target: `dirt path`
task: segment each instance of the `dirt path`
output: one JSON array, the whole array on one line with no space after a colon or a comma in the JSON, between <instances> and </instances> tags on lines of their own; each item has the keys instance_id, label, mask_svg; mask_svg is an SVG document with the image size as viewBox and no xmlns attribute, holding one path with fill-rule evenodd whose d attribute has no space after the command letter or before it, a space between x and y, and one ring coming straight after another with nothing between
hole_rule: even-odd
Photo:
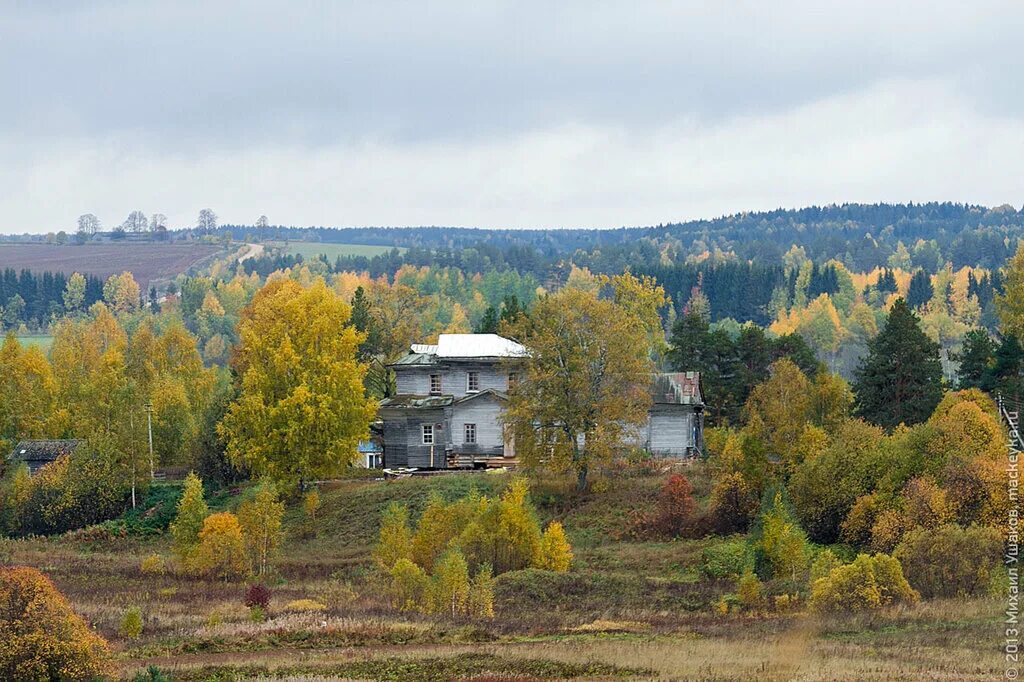
<instances>
[{"instance_id":1,"label":"dirt path","mask_svg":"<svg viewBox=\"0 0 1024 682\"><path fill-rule=\"evenodd\" d=\"M262 255L265 247L260 243L247 243L249 250L239 258L237 262L241 263L252 258L256 258Z\"/></svg>"}]
</instances>

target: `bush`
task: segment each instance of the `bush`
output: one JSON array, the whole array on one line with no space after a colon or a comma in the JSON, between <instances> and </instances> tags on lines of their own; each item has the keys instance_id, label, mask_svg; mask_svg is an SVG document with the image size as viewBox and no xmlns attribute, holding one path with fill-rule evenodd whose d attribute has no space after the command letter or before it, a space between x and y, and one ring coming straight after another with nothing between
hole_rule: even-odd
<instances>
[{"instance_id":1,"label":"bush","mask_svg":"<svg viewBox=\"0 0 1024 682\"><path fill-rule=\"evenodd\" d=\"M210 515L205 519L199 537L199 545L196 550L192 566L198 573L213 577L219 577L225 580L246 575L248 571L248 564L241 527L236 516L228 511Z\"/></svg>"},{"instance_id":2,"label":"bush","mask_svg":"<svg viewBox=\"0 0 1024 682\"><path fill-rule=\"evenodd\" d=\"M843 565L843 561L830 549L826 548L819 552L811 566L810 575L810 581L812 586L817 579L828 577L833 570Z\"/></svg>"},{"instance_id":3,"label":"bush","mask_svg":"<svg viewBox=\"0 0 1024 682\"><path fill-rule=\"evenodd\" d=\"M838 613L874 610L894 604L915 603L919 600L919 595L909 584L904 576L899 562L891 556L880 554L872 556L861 554L850 564L834 568L827 577L816 580L812 586L811 607L820 612Z\"/></svg>"},{"instance_id":4,"label":"bush","mask_svg":"<svg viewBox=\"0 0 1024 682\"><path fill-rule=\"evenodd\" d=\"M556 521L549 524L543 535L541 541L539 559L534 563L540 568L557 572L567 572L571 565L573 554L561 523Z\"/></svg>"},{"instance_id":5,"label":"bush","mask_svg":"<svg viewBox=\"0 0 1024 682\"><path fill-rule=\"evenodd\" d=\"M423 570L409 559L401 558L390 569L390 584L391 600L393 607L405 611L421 609L425 601L425 594L427 590L428 578Z\"/></svg>"},{"instance_id":6,"label":"bush","mask_svg":"<svg viewBox=\"0 0 1024 682\"><path fill-rule=\"evenodd\" d=\"M764 588L762 583L755 573L748 571L739 580L737 586L737 597L741 605L748 610L753 610L758 608L763 604L764 598Z\"/></svg>"},{"instance_id":7,"label":"bush","mask_svg":"<svg viewBox=\"0 0 1024 682\"><path fill-rule=\"evenodd\" d=\"M172 682L172 679L161 671L160 668L154 665L147 666L146 672L139 672L132 678L132 682Z\"/></svg>"},{"instance_id":8,"label":"bush","mask_svg":"<svg viewBox=\"0 0 1024 682\"><path fill-rule=\"evenodd\" d=\"M124 637L132 640L137 639L142 635L143 629L143 619L141 609L137 606L132 606L126 610L122 617L118 632Z\"/></svg>"},{"instance_id":9,"label":"bush","mask_svg":"<svg viewBox=\"0 0 1024 682\"><path fill-rule=\"evenodd\" d=\"M247 590L243 602L245 606L251 609L255 608L259 608L265 611L269 608L272 594L270 589L265 585L261 583L252 584Z\"/></svg>"},{"instance_id":10,"label":"bush","mask_svg":"<svg viewBox=\"0 0 1024 682\"><path fill-rule=\"evenodd\" d=\"M744 539L735 539L714 544L704 549L702 555L701 572L706 576L712 579L736 579L753 568L753 555L749 545Z\"/></svg>"},{"instance_id":11,"label":"bush","mask_svg":"<svg viewBox=\"0 0 1024 682\"><path fill-rule=\"evenodd\" d=\"M101 677L112 672L109 647L103 639L91 631L49 579L35 569L24 567L2 567L0 571L0 648L0 680L88 679Z\"/></svg>"},{"instance_id":12,"label":"bush","mask_svg":"<svg viewBox=\"0 0 1024 682\"><path fill-rule=\"evenodd\" d=\"M305 598L291 601L284 606L284 610L288 612L297 613L319 612L326 610L326 605L316 600Z\"/></svg>"},{"instance_id":13,"label":"bush","mask_svg":"<svg viewBox=\"0 0 1024 682\"><path fill-rule=\"evenodd\" d=\"M714 485L711 490L708 512L711 524L715 532L724 535L746 532L757 510L758 500L752 488L739 472L731 472L723 475Z\"/></svg>"},{"instance_id":14,"label":"bush","mask_svg":"<svg viewBox=\"0 0 1024 682\"><path fill-rule=\"evenodd\" d=\"M143 574L152 575L159 575L163 573L165 569L165 564L163 558L158 554L153 553L147 556L140 561L140 570Z\"/></svg>"},{"instance_id":15,"label":"bush","mask_svg":"<svg viewBox=\"0 0 1024 682\"><path fill-rule=\"evenodd\" d=\"M688 479L680 474L673 474L666 482L659 493L655 512L652 522L653 530L663 537L679 537L685 534L693 520L693 514L696 506L693 496L693 489Z\"/></svg>"},{"instance_id":16,"label":"bush","mask_svg":"<svg viewBox=\"0 0 1024 682\"><path fill-rule=\"evenodd\" d=\"M925 597L955 597L979 595L986 591L994 574L1000 567L1002 541L999 531L994 528L975 526L966 529L954 524L947 524L931 530L919 528L906 534L894 553L911 585Z\"/></svg>"}]
</instances>

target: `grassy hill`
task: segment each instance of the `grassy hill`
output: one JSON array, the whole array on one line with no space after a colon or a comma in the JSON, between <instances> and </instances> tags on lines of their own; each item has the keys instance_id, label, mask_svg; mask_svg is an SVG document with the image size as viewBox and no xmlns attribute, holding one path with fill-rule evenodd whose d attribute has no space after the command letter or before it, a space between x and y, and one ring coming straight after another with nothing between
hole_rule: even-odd
<instances>
[{"instance_id":1,"label":"grassy hill","mask_svg":"<svg viewBox=\"0 0 1024 682\"><path fill-rule=\"evenodd\" d=\"M999 604L989 599L933 603L857 618L820 618L801 611L721 614L714 607L722 595L736 590L732 581L709 579L701 570L704 551L737 538L713 538L662 542L632 540L628 532L632 515L652 509L664 472L639 471L598 482L599 491L577 498L569 481L551 480L535 485L531 495L543 520L562 520L577 557L568 575L532 570L503 574L496 582L496 618L492 621L457 620L395 612L388 607L370 557L382 511L392 500L408 504L415 518L433 492L453 500L473 490L494 495L506 485L507 474L479 473L389 481L353 480L325 484L314 537L307 537L297 503L286 511L286 541L269 584L274 593L268 621L252 623L242 602L245 584L193 579L173 571L142 572L139 562L153 553L169 558L169 539L160 531L171 518L179 487L175 484L154 485L145 504L122 519L60 538L10 541L13 562L36 566L47 572L80 612L115 644L125 677L152 663L179 680L224 680L260 677L396 680L679 679L853 680L918 679L926 671L938 671L936 680L988 679L1002 669L997 645ZM139 640L128 640L117 632L124 610L136 604L143 610L145 631ZM245 495L243 488L213 496L212 509L234 509ZM295 599L315 599L328 606L325 612L290 612L286 605ZM707 478L700 465L686 468L700 500L707 496Z\"/></svg>"},{"instance_id":2,"label":"grassy hill","mask_svg":"<svg viewBox=\"0 0 1024 682\"><path fill-rule=\"evenodd\" d=\"M330 243L291 241L289 242L278 241L268 242L269 246L280 248L285 252L294 255L300 255L306 260L323 255L333 262L337 257L356 256L371 257L385 253L394 248L398 248L400 252L407 251L406 247L397 247L378 245Z\"/></svg>"}]
</instances>

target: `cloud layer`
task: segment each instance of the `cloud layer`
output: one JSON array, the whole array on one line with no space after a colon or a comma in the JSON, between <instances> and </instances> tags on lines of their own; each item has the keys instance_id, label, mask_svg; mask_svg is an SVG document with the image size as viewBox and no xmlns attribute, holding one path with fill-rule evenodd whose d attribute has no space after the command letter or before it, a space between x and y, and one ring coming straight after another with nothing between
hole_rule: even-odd
<instances>
[{"instance_id":1,"label":"cloud layer","mask_svg":"<svg viewBox=\"0 0 1024 682\"><path fill-rule=\"evenodd\" d=\"M1024 16L1020 3L846 3L812 11L807 3L716 3L713 10L694 3L246 3L244 15L228 3L36 3L0 8L0 91L12 95L0 111L0 231L37 232L72 228L79 213L92 212L114 225L133 209L167 213L173 226L188 225L201 207L212 206L225 221L247 223L263 212L274 222L299 225L458 225L492 227L605 227L655 223L746 210L843 201L957 200L991 204L1020 203L1020 159L1024 150L1024 93L1014 85L1024 63L1018 44Z\"/></svg>"}]
</instances>

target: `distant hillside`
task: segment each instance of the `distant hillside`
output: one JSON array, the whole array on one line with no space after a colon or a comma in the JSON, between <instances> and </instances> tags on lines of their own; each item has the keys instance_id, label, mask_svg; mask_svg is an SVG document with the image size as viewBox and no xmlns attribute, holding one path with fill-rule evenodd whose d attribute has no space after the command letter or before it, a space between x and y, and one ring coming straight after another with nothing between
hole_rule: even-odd
<instances>
[{"instance_id":1,"label":"distant hillside","mask_svg":"<svg viewBox=\"0 0 1024 682\"><path fill-rule=\"evenodd\" d=\"M231 234L237 241L252 236L261 240L296 240L453 250L471 247L502 251L525 250L545 259L572 254L577 250L637 253L647 245L671 245L690 255L717 249L748 259L775 262L794 244L803 246L809 256L820 263L835 257L858 271L884 265L902 242L909 250L919 241L934 242L935 259L949 260L956 267L967 265L998 267L1014 249L1024 230L1024 211L1008 205L992 208L965 204L932 202L924 204L849 204L735 214L714 219L615 229L516 230L443 227L311 227L305 228L274 226L260 229L251 226L223 225L217 231Z\"/></svg>"}]
</instances>

